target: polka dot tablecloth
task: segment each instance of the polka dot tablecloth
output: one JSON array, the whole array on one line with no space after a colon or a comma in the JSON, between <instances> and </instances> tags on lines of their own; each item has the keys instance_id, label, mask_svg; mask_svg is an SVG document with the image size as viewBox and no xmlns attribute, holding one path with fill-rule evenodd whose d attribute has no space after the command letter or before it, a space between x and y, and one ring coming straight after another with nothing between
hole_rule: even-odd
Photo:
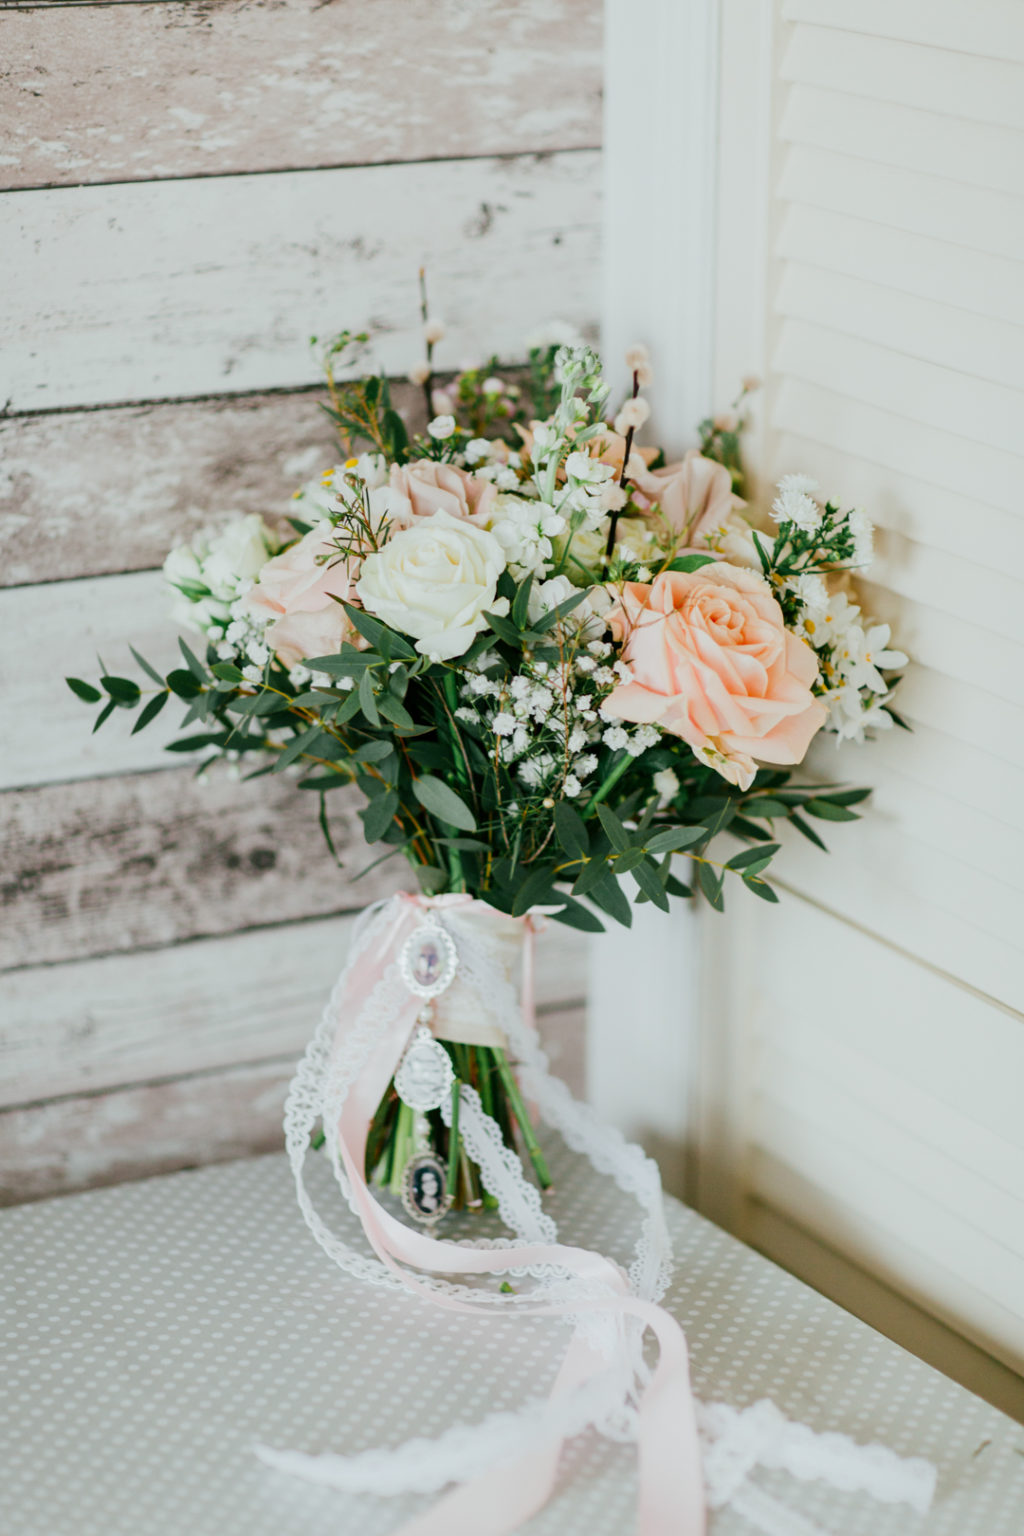
<instances>
[{"instance_id":1,"label":"polka dot tablecloth","mask_svg":"<svg viewBox=\"0 0 1024 1536\"><path fill-rule=\"evenodd\" d=\"M348 1496L303 1483L261 1465L252 1444L346 1452L426 1434L546 1392L564 1345L565 1329L549 1322L452 1319L416 1299L365 1286L340 1274L310 1238L298 1213L286 1162L272 1155L0 1212L0 1534L19 1536L384 1536L425 1501ZM687 1330L697 1393L743 1406L769 1395L789 1416L936 1461L939 1493L929 1516L760 1470L760 1486L835 1536L1016 1536L1024 1534L1024 1430L691 1212L669 1202L678 1266L669 1304ZM564 1457L556 1497L524 1530L534 1536L629 1536L634 1529L634 1450L590 1435L574 1443ZM564 1236L625 1260L633 1243L634 1208L575 1158L563 1159L551 1207ZM712 1536L751 1536L741 1515L725 1509L711 1521ZM353 1225L321 1166L314 1169L342 1229Z\"/></svg>"}]
</instances>

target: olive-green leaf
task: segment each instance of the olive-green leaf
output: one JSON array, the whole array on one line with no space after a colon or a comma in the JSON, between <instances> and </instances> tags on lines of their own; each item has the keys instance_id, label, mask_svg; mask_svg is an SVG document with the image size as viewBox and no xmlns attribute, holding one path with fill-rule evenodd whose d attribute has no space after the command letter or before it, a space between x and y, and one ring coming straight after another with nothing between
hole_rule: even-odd
<instances>
[{"instance_id":1,"label":"olive-green leaf","mask_svg":"<svg viewBox=\"0 0 1024 1536\"><path fill-rule=\"evenodd\" d=\"M432 775L424 774L413 780L412 787L417 800L432 816L461 830L472 832L476 830L476 821L469 807L444 781Z\"/></svg>"},{"instance_id":2,"label":"olive-green leaf","mask_svg":"<svg viewBox=\"0 0 1024 1536\"><path fill-rule=\"evenodd\" d=\"M557 803L554 810L554 817L556 832L561 846L576 859L583 859L589 854L590 844L585 824L579 814L568 802L563 800Z\"/></svg>"},{"instance_id":3,"label":"olive-green leaf","mask_svg":"<svg viewBox=\"0 0 1024 1536\"><path fill-rule=\"evenodd\" d=\"M66 676L65 680L70 689L84 702L92 704L98 702L102 696L100 690L78 678Z\"/></svg>"}]
</instances>

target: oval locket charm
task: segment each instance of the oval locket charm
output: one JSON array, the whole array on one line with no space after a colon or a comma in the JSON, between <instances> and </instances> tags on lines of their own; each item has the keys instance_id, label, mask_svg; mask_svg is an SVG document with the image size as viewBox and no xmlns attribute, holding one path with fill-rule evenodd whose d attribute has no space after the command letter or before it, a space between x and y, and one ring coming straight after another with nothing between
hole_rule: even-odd
<instances>
[{"instance_id":1,"label":"oval locket charm","mask_svg":"<svg viewBox=\"0 0 1024 1536\"><path fill-rule=\"evenodd\" d=\"M440 1159L431 1152L424 1152L411 1157L404 1170L402 1199L404 1208L413 1219L429 1226L438 1221L452 1205L452 1198L446 1190L446 1169Z\"/></svg>"},{"instance_id":2,"label":"oval locket charm","mask_svg":"<svg viewBox=\"0 0 1024 1536\"><path fill-rule=\"evenodd\" d=\"M414 930L402 947L399 958L399 967L404 983L413 994L425 1000L436 998L450 986L456 974L458 957L454 942L446 930L437 921L426 921Z\"/></svg>"},{"instance_id":3,"label":"oval locket charm","mask_svg":"<svg viewBox=\"0 0 1024 1536\"><path fill-rule=\"evenodd\" d=\"M455 1075L448 1053L437 1041L425 1025L419 1025L394 1076L395 1088L402 1101L415 1111L425 1113L438 1108L450 1096Z\"/></svg>"}]
</instances>

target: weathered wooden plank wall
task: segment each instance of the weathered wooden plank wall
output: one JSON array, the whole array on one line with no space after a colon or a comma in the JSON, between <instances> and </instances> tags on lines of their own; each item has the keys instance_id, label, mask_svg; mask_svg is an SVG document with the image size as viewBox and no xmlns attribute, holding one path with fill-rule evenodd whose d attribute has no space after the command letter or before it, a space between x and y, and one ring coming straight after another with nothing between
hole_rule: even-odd
<instances>
[{"instance_id":1,"label":"weathered wooden plank wall","mask_svg":"<svg viewBox=\"0 0 1024 1536\"><path fill-rule=\"evenodd\" d=\"M308 806L278 780L239 785L221 774L204 786L164 755L159 731L132 738L116 719L97 737L61 679L100 651L112 666L126 664L125 637L169 665L175 652L156 569L169 545L230 509L283 513L293 488L336 457L328 421L318 409L309 334L371 323L379 363L397 376L419 354L415 267L427 261L436 307L450 323L441 364L490 352L516 359L526 331L555 314L590 328L597 314L601 6L591 0L220 0L209 6L170 0L81 0L0 10L0 281L4 294L0 364L0 682L4 723L0 747L0 1201L8 1202L276 1146L285 1081L343 957L354 911L403 879L394 862L354 881L366 861L351 800L331 808L342 870L329 857ZM553 1056L579 1083L585 983L584 945L563 931L541 952L540 998ZM403 411L416 410L417 393L398 386Z\"/></svg>"}]
</instances>

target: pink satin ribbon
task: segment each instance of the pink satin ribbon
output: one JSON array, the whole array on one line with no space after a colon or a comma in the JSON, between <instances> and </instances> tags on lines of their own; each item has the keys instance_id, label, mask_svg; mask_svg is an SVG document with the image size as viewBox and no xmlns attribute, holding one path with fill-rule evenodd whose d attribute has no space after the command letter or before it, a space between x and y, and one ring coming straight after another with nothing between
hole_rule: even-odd
<instances>
[{"instance_id":1,"label":"pink satin ribbon","mask_svg":"<svg viewBox=\"0 0 1024 1536\"><path fill-rule=\"evenodd\" d=\"M371 1119L400 1061L422 1003L410 993L407 1005L378 1042L344 1102L337 1129L339 1153L366 1236L376 1254L410 1291L425 1296L436 1306L480 1316L480 1308L468 1301L435 1292L403 1266L411 1265L440 1274L481 1275L536 1265L555 1265L584 1281L599 1281L612 1292L606 1299L524 1302L516 1311L528 1316L577 1316L589 1310L613 1315L622 1324L635 1317L654 1332L660 1349L657 1366L638 1404L638 1536L705 1536L705 1510L700 1457L685 1338L674 1318L665 1309L630 1294L625 1273L601 1254L562 1244L525 1243L508 1250L467 1249L410 1229L385 1210L368 1187L363 1174L366 1139ZM557 1437L524 1455L500 1464L445 1494L428 1510L402 1526L396 1536L509 1536L547 1503L554 1489L562 1442ZM395 907L395 919L353 966L338 1018L338 1040L343 1038L347 1023L358 1017L374 986L426 909L493 910L469 896L452 895L430 898L403 895ZM572 1339L552 1390L553 1398L572 1391L609 1365L577 1332ZM532 922L528 917L523 984L524 1020L533 1024Z\"/></svg>"}]
</instances>

